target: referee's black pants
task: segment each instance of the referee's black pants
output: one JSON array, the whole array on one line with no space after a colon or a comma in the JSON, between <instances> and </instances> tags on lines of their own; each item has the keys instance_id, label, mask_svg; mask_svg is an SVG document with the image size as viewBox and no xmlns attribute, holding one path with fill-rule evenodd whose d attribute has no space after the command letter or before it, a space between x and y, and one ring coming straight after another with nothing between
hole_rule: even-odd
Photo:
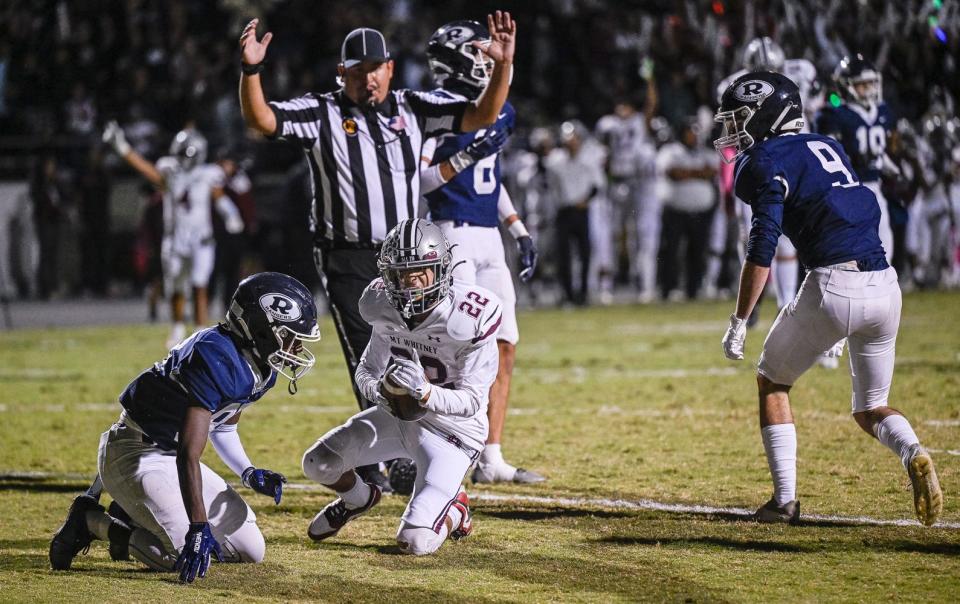
<instances>
[{"instance_id":1,"label":"referee's black pants","mask_svg":"<svg viewBox=\"0 0 960 604\"><path fill-rule=\"evenodd\" d=\"M374 249L345 249L341 248L323 249L315 248L314 257L316 265L325 289L333 320L348 368L350 382L360 409L366 409L374 404L362 397L354 377L361 357L371 337L372 328L360 315L358 303L362 293L372 280L379 276L377 265L378 252Z\"/></svg>"}]
</instances>

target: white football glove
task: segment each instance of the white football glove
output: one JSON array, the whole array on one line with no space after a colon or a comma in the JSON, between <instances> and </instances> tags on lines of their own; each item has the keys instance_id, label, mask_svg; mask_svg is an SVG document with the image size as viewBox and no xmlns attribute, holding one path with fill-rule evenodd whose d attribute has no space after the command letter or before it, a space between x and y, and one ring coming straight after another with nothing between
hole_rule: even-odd
<instances>
[{"instance_id":1,"label":"white football glove","mask_svg":"<svg viewBox=\"0 0 960 604\"><path fill-rule=\"evenodd\" d=\"M408 394L420 401L424 401L429 397L431 390L431 385L428 380L422 367L417 362L402 358L398 358L394 360L394 364L386 373L394 383L400 386L406 390Z\"/></svg>"},{"instance_id":2,"label":"white football glove","mask_svg":"<svg viewBox=\"0 0 960 604\"><path fill-rule=\"evenodd\" d=\"M743 352L746 333L746 319L740 319L734 313L730 317L730 324L726 331L721 342L724 354L729 360L742 360L744 357Z\"/></svg>"},{"instance_id":3,"label":"white football glove","mask_svg":"<svg viewBox=\"0 0 960 604\"><path fill-rule=\"evenodd\" d=\"M846 343L846 338L843 338L832 347L825 352L823 356L830 358L837 358L841 357Z\"/></svg>"},{"instance_id":4,"label":"white football glove","mask_svg":"<svg viewBox=\"0 0 960 604\"><path fill-rule=\"evenodd\" d=\"M124 131L115 120L111 120L106 126L102 135L103 142L110 145L120 157L125 157L127 153L131 150L131 146L126 140Z\"/></svg>"}]
</instances>

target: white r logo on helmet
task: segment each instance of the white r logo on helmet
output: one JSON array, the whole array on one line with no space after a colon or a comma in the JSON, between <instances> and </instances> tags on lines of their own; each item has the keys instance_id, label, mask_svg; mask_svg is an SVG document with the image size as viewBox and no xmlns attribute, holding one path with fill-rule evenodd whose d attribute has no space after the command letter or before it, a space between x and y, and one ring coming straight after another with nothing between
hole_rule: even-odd
<instances>
[{"instance_id":1,"label":"white r logo on helmet","mask_svg":"<svg viewBox=\"0 0 960 604\"><path fill-rule=\"evenodd\" d=\"M302 314L299 304L291 298L283 294L277 293L269 293L260 297L259 303L264 312L276 320L284 322L294 321L300 318Z\"/></svg>"},{"instance_id":2,"label":"white r logo on helmet","mask_svg":"<svg viewBox=\"0 0 960 604\"><path fill-rule=\"evenodd\" d=\"M768 82L761 80L749 80L738 85L734 93L734 97L739 100L747 102L754 102L767 97L774 92L774 86Z\"/></svg>"}]
</instances>

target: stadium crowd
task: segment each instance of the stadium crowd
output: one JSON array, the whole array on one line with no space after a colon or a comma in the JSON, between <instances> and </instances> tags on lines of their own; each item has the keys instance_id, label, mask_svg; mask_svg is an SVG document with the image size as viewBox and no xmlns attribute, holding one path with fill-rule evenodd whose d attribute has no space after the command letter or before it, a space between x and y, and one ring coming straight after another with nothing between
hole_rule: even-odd
<instances>
[{"instance_id":1,"label":"stadium crowd","mask_svg":"<svg viewBox=\"0 0 960 604\"><path fill-rule=\"evenodd\" d=\"M960 93L960 5L948 1L816 0L802 5L784 0L607 2L599 0L543 0L510 7L522 31L510 100L517 108L518 126L505 151L509 187L544 253L538 275L526 293L534 302L609 302L616 286L645 301L713 296L734 285L739 264L736 222L720 221L722 246L706 245L717 214L732 212L717 186L720 161L711 148L717 83L740 67L745 45L756 36L771 36L789 57L811 60L819 75L815 94L821 103L840 102L831 75L841 58L860 51L883 73L883 97L898 120L891 157L909 168L896 187L894 263L905 286L959 286L956 233L960 202L960 136L955 101ZM309 285L316 285L304 215L310 196L306 164L295 151L267 145L245 130L236 93L239 62L235 40L246 19L257 14L271 31L281 32L264 77L276 98L289 98L296 91L334 89L340 41L354 27L371 26L383 30L397 64L395 87L432 88L424 56L425 42L437 25L457 18L478 18L502 3L452 0L441 5L413 0L337 4L334 10L318 10L315 3L224 0L214 3L148 0L7 3L0 12L0 169L0 297L37 297L120 294L157 280L158 197L145 188L129 190L130 172L99 141L108 120L120 121L133 148L149 159L163 155L174 132L191 123L209 139L212 156L242 191L232 196L245 222L239 235L217 222L218 262L219 294L229 296L238 275L257 268L288 271ZM612 113L637 112L645 117L638 187L664 211L641 217L618 193L615 147L598 121ZM597 178L588 198L565 199L563 174ZM142 212L139 230L111 226L123 203Z\"/></svg>"}]
</instances>

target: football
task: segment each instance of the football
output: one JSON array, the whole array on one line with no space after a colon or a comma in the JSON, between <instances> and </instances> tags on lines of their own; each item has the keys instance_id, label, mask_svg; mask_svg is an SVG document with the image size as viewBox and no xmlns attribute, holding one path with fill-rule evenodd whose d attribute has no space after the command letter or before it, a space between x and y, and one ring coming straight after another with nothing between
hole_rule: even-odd
<instances>
[{"instance_id":1,"label":"football","mask_svg":"<svg viewBox=\"0 0 960 604\"><path fill-rule=\"evenodd\" d=\"M394 382L389 374L381 381L380 388L380 393L386 399L389 404L392 414L403 421L415 421L423 417L428 409L420 405L419 401L408 393L405 389Z\"/></svg>"}]
</instances>

